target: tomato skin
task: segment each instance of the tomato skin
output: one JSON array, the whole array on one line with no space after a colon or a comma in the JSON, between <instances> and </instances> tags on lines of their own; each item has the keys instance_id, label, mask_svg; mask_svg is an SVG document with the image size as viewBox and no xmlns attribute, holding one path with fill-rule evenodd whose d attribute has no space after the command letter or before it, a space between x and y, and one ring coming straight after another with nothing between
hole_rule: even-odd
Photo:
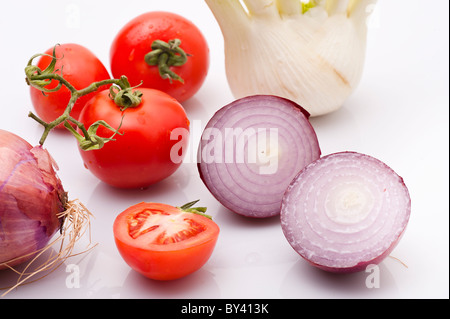
<instances>
[{"instance_id":1,"label":"tomato skin","mask_svg":"<svg viewBox=\"0 0 450 319\"><path fill-rule=\"evenodd\" d=\"M176 243L165 244L161 245L150 243L144 237L136 239L130 236L127 226L127 218L136 213L148 209L160 210L169 214L176 214L180 213L180 209L169 205L156 203L140 203L129 208L120 214L115 221L113 227L115 242L119 252L126 263L134 270L151 279L165 281L178 279L186 276L200 269L210 258L217 242L220 230L217 224L211 220L205 217L191 213L186 213L188 218L196 221L204 226L205 230L196 236Z\"/></svg>"},{"instance_id":2,"label":"tomato skin","mask_svg":"<svg viewBox=\"0 0 450 319\"><path fill-rule=\"evenodd\" d=\"M60 45L56 47L56 54L57 60L55 70L59 70L58 73L62 70L62 74L65 79L78 90L83 89L93 83L111 78L107 70L100 60L88 49L80 45L72 43ZM33 106L38 116L46 122L53 121L63 114L69 102L71 95L70 90L63 86L58 91L44 94L34 87L30 87L30 95ZM107 88L105 86L94 92L79 98L72 109L71 116L78 119L80 113L86 103L101 90ZM36 65L42 70L46 69L52 60L53 48L49 48L45 53L51 56L42 56ZM50 89L56 87L58 82L54 80L46 88Z\"/></svg>"},{"instance_id":3,"label":"tomato skin","mask_svg":"<svg viewBox=\"0 0 450 319\"><path fill-rule=\"evenodd\" d=\"M180 146L182 150L186 150L189 142L189 121L183 107L173 98L161 91L150 89L142 88L138 89L143 93L141 104L135 108L129 108L122 112L109 96L109 90L103 91L98 94L87 103L80 116L80 122L84 123L86 128L99 120L103 120L114 128L120 128L119 132L124 135L114 135L114 141L108 142L99 150L86 151L80 150L81 156L87 169L104 182L114 187L131 189L144 188L161 181L170 176L178 169L181 163L172 160L171 151L174 146ZM103 137L111 137L113 132L101 126L97 131L97 135ZM186 133L183 138L176 140L171 140L171 132L178 129Z\"/></svg>"},{"instance_id":4,"label":"tomato skin","mask_svg":"<svg viewBox=\"0 0 450 319\"><path fill-rule=\"evenodd\" d=\"M174 97L181 103L192 97L201 87L208 73L210 60L208 43L202 33L192 22L177 14L166 12L156 11L142 14L129 22L119 32L113 42L110 50L111 70L114 77L126 75L132 86L139 85L143 80L143 87L154 88L165 92ZM170 69L184 79L184 84L178 81L171 82L167 79L162 79L156 66L147 65L144 59L146 54L152 51L151 44L156 40L167 42L174 39L181 39L180 48L190 55L186 64L176 67Z\"/></svg>"}]
</instances>

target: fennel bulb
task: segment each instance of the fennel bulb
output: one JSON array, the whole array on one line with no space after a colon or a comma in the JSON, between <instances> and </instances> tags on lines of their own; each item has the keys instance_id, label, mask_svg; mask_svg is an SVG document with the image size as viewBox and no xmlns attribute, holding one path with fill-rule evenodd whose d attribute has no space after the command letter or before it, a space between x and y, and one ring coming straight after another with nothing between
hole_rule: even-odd
<instances>
[{"instance_id":1,"label":"fennel bulb","mask_svg":"<svg viewBox=\"0 0 450 319\"><path fill-rule=\"evenodd\" d=\"M311 0L307 2L296 0L205 0L215 17L223 33L225 48L225 60L227 76L231 91L236 98L259 94L280 96L297 102L313 116L323 115L339 109L358 84L362 75L366 51L367 26L366 21L377 0Z\"/></svg>"}]
</instances>

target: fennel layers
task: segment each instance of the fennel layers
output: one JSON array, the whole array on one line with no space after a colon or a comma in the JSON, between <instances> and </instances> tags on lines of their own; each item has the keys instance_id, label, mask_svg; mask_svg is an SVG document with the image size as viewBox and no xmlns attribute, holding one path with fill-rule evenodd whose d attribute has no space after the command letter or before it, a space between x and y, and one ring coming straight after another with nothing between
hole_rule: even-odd
<instances>
[{"instance_id":1,"label":"fennel layers","mask_svg":"<svg viewBox=\"0 0 450 319\"><path fill-rule=\"evenodd\" d=\"M302 106L314 117L338 110L357 86L362 76L366 53L367 19L377 0L313 0L306 2L298 0L205 0L218 22L223 34L225 47L225 60L227 76L231 91L236 98L260 94L280 96L294 101Z\"/></svg>"}]
</instances>

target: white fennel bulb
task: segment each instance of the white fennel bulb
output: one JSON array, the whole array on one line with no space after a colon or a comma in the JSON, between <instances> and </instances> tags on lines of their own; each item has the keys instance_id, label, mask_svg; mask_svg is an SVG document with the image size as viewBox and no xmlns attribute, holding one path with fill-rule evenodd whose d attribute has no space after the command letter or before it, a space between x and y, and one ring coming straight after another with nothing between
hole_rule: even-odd
<instances>
[{"instance_id":1,"label":"white fennel bulb","mask_svg":"<svg viewBox=\"0 0 450 319\"><path fill-rule=\"evenodd\" d=\"M295 101L303 107L314 117L338 110L357 86L362 76L366 52L367 26L367 17L372 11L376 0L312 0L308 2L297 0L205 0L215 17L223 33L225 48L225 60L227 76L231 91L236 98L260 94L280 96Z\"/></svg>"}]
</instances>

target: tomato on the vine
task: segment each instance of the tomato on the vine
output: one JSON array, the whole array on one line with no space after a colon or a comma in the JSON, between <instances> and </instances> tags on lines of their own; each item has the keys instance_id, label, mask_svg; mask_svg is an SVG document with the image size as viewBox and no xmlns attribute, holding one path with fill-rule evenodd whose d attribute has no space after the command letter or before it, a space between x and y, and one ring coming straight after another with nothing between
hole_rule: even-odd
<instances>
[{"instance_id":1,"label":"tomato on the vine","mask_svg":"<svg viewBox=\"0 0 450 319\"><path fill-rule=\"evenodd\" d=\"M114 77L127 76L132 86L138 85L143 82L142 87L154 88L165 92L177 99L181 103L190 98L201 88L207 75L209 67L209 49L206 39L196 25L182 16L168 12L155 11L142 14L129 22L120 30L113 42L110 51L111 69ZM162 59L167 59L162 63L167 65L161 75L158 66ZM185 53L184 65L180 62L182 55L181 51ZM168 48L174 49L167 53Z\"/></svg>"},{"instance_id":2,"label":"tomato on the vine","mask_svg":"<svg viewBox=\"0 0 450 319\"><path fill-rule=\"evenodd\" d=\"M203 215L190 212L196 208L191 208L195 201L180 208L158 203L141 203L127 209L118 216L114 222L113 231L117 248L125 261L131 268L149 278L157 280L172 280L184 277L200 269L209 259L215 247L220 231L219 226L211 219Z\"/></svg>"},{"instance_id":3,"label":"tomato on the vine","mask_svg":"<svg viewBox=\"0 0 450 319\"><path fill-rule=\"evenodd\" d=\"M110 97L110 90L105 90L99 93L87 103L78 120L88 127L101 119L115 129L119 128L118 134L114 135L113 141L104 144L103 148L88 151L80 150L85 166L102 181L112 186L120 188L144 188L156 183L172 175L180 166L189 142L189 121L185 111L181 104L172 97L161 91L146 88L138 89L142 94L142 102L136 107L130 107L123 111ZM98 136L106 138L111 137L112 131L101 125L96 132Z\"/></svg>"},{"instance_id":4,"label":"tomato on the vine","mask_svg":"<svg viewBox=\"0 0 450 319\"><path fill-rule=\"evenodd\" d=\"M111 78L107 70L101 61L88 49L78 44L70 43L58 45L55 52L58 59L54 70L63 75L64 79L78 90L84 89L94 82L98 82ZM46 122L51 122L61 116L66 109L72 94L67 87L63 86L57 91L43 94L41 91L33 87L30 88L30 95L33 106L38 116ZM97 92L93 92L78 99L72 109L71 114L73 118L78 119L80 113L84 106ZM36 64L43 71L50 65L54 48L49 48ZM58 81L54 80L45 87L47 89L53 89L57 87ZM99 90L107 88L104 87Z\"/></svg>"}]
</instances>

